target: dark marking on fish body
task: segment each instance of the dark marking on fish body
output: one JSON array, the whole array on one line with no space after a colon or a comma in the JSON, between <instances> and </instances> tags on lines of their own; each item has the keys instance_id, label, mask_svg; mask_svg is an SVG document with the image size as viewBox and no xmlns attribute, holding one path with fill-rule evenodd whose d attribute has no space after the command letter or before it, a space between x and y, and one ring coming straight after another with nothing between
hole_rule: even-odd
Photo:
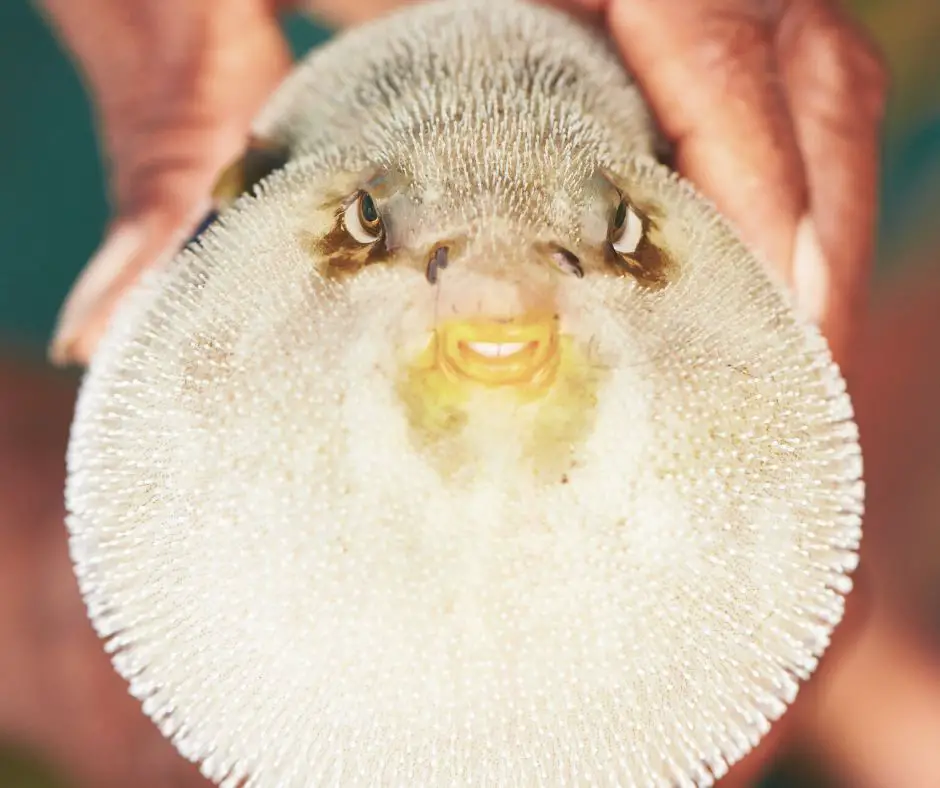
<instances>
[{"instance_id":1,"label":"dark marking on fish body","mask_svg":"<svg viewBox=\"0 0 940 788\"><path fill-rule=\"evenodd\" d=\"M426 269L426 278L431 285L436 284L438 280L440 271L446 269L448 262L448 246L437 246L432 253Z\"/></svg>"},{"instance_id":2,"label":"dark marking on fish body","mask_svg":"<svg viewBox=\"0 0 940 788\"><path fill-rule=\"evenodd\" d=\"M660 289L667 285L675 268L675 260L667 251L659 228L664 218L662 211L655 206L639 204L621 192L622 200L618 208L625 205L636 214L642 224L642 234L635 250L631 253L622 253L615 250L610 242L606 243L605 254L608 263L620 275L629 274L641 285L650 289Z\"/></svg>"},{"instance_id":3,"label":"dark marking on fish body","mask_svg":"<svg viewBox=\"0 0 940 788\"><path fill-rule=\"evenodd\" d=\"M224 170L217 180L212 193L214 201L221 206L225 206L233 202L243 194L251 191L267 177L287 164L290 157L289 147L273 141L253 137L248 140L244 154Z\"/></svg>"},{"instance_id":4,"label":"dark marking on fish body","mask_svg":"<svg viewBox=\"0 0 940 788\"><path fill-rule=\"evenodd\" d=\"M673 265L672 258L660 247L650 240L646 233L632 254L619 254L609 243L606 248L606 258L611 267L620 275L630 275L642 286L652 289L659 289L668 284L668 275Z\"/></svg>"}]
</instances>

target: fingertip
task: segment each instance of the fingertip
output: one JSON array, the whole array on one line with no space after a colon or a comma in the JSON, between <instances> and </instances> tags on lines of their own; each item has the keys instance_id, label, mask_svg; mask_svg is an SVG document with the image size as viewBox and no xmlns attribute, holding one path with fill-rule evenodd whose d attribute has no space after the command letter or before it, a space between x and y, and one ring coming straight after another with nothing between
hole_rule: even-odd
<instances>
[{"instance_id":1,"label":"fingertip","mask_svg":"<svg viewBox=\"0 0 940 788\"><path fill-rule=\"evenodd\" d=\"M866 318L870 293L870 276L876 241L881 135L887 79L881 59L853 20L834 3L809 1L789 4L783 19L779 48L783 85L789 99L796 137L803 157L811 205L820 244L825 251L830 290L821 325L840 364L854 365L860 331Z\"/></svg>"},{"instance_id":2,"label":"fingertip","mask_svg":"<svg viewBox=\"0 0 940 788\"><path fill-rule=\"evenodd\" d=\"M793 243L792 280L796 303L803 316L819 328L825 336L833 358L845 374L850 368L851 335L856 328L857 319L834 284L831 261L822 245L815 221L808 212L798 224Z\"/></svg>"},{"instance_id":3,"label":"fingertip","mask_svg":"<svg viewBox=\"0 0 940 788\"><path fill-rule=\"evenodd\" d=\"M822 249L814 221L809 215L805 215L797 226L793 245L792 276L797 302L807 318L820 325L826 315L829 303L829 266Z\"/></svg>"},{"instance_id":4,"label":"fingertip","mask_svg":"<svg viewBox=\"0 0 940 788\"><path fill-rule=\"evenodd\" d=\"M55 366L86 365L108 325L114 310L126 292L146 269L162 265L180 250L212 206L208 198L200 201L186 216L168 215L155 211L115 222L99 248L86 265L63 303L47 352L48 359Z\"/></svg>"},{"instance_id":5,"label":"fingertip","mask_svg":"<svg viewBox=\"0 0 940 788\"><path fill-rule=\"evenodd\" d=\"M57 333L50 344L47 353L47 359L54 367L65 368L74 366L81 367L87 366L90 361L95 348L103 333L103 327L95 327L95 322L93 318L91 323L82 324L76 331L66 330Z\"/></svg>"},{"instance_id":6,"label":"fingertip","mask_svg":"<svg viewBox=\"0 0 940 788\"><path fill-rule=\"evenodd\" d=\"M79 341L87 326L99 310L100 301L139 254L146 243L146 224L132 221L115 224L83 270L67 296L59 313L48 353L50 361L58 366L87 362L76 352Z\"/></svg>"}]
</instances>

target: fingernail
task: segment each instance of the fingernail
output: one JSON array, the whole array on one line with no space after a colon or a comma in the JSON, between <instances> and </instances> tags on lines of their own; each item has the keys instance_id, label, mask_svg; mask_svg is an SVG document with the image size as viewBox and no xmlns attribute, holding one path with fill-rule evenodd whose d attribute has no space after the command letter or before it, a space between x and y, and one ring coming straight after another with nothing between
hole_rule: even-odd
<instances>
[{"instance_id":1,"label":"fingernail","mask_svg":"<svg viewBox=\"0 0 940 788\"><path fill-rule=\"evenodd\" d=\"M827 263L812 219L808 215L803 218L798 226L795 237L792 273L797 302L800 308L807 317L819 326L827 310L829 294L829 272Z\"/></svg>"},{"instance_id":2,"label":"fingernail","mask_svg":"<svg viewBox=\"0 0 940 788\"><path fill-rule=\"evenodd\" d=\"M56 329L49 350L49 358L55 365L64 365L74 361L72 351L78 337L93 317L99 302L144 246L146 234L143 227L136 224L125 224L117 227L112 231L84 269L66 299L58 317Z\"/></svg>"}]
</instances>

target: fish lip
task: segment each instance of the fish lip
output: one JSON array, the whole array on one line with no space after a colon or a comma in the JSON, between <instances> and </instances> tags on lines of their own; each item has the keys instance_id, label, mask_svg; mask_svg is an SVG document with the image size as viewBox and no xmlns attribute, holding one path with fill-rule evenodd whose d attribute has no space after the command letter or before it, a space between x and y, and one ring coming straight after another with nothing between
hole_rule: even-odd
<instances>
[{"instance_id":1,"label":"fish lip","mask_svg":"<svg viewBox=\"0 0 940 788\"><path fill-rule=\"evenodd\" d=\"M559 342L555 319L537 315L507 320L476 320L452 321L436 330L436 364L453 380L493 386L521 385L545 380L546 370L557 365Z\"/></svg>"}]
</instances>

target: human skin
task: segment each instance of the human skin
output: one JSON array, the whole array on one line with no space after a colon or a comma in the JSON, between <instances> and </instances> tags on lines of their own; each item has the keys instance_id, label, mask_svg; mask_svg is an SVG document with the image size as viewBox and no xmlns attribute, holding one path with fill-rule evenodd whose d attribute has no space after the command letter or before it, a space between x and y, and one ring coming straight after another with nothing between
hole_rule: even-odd
<instances>
[{"instance_id":1,"label":"human skin","mask_svg":"<svg viewBox=\"0 0 940 788\"><path fill-rule=\"evenodd\" d=\"M867 305L876 203L878 148L886 85L885 70L872 45L834 0L705 0L690 5L651 0L552 0L553 4L595 19L609 29L674 148L676 165L737 225L742 235L793 285L807 312L820 322L843 367L851 369L851 339ZM114 218L107 237L63 310L51 356L61 362L87 362L118 299L140 272L172 255L205 213L215 176L241 152L249 122L291 64L275 15L289 5L285 0L138 0L132 4L117 0L40 0L40 5L77 62L98 111L102 145L110 166ZM371 0L357 3L305 0L308 8L336 24L357 22L400 4L402 0Z\"/></svg>"},{"instance_id":2,"label":"human skin","mask_svg":"<svg viewBox=\"0 0 940 788\"><path fill-rule=\"evenodd\" d=\"M852 337L864 311L874 224L877 147L885 87L884 70L869 44L833 2L794 0L773 5L752 0L714 0L681 6L651 0L557 1L553 4L594 17L609 28L675 149L675 164L736 223L743 236L793 285L805 309L821 323L839 359L850 371ZM118 0L43 0L41 6L78 63L98 111L102 144L110 164L114 219L106 239L67 303L51 353L57 361L86 363L117 300L141 271L172 255L207 209L209 193L219 170L239 154L251 119L291 64L275 15L285 5L268 0L139 0L133 4ZM321 2L307 4L333 22L345 24L369 17L399 2ZM763 746L725 782L745 782L773 751L793 719L792 713L777 725ZM848 640L854 627L843 624L837 637Z\"/></svg>"}]
</instances>

